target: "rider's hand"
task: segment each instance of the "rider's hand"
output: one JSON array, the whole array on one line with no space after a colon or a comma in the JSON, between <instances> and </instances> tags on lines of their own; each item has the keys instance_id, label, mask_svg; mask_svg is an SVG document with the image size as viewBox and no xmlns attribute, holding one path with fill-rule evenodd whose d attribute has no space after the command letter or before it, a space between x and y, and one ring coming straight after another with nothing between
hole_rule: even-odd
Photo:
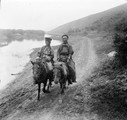
<instances>
[{"instance_id":1,"label":"rider's hand","mask_svg":"<svg viewBox=\"0 0 127 120\"><path fill-rule=\"evenodd\" d=\"M41 53L39 51L37 54L38 57L41 57Z\"/></svg>"},{"instance_id":2,"label":"rider's hand","mask_svg":"<svg viewBox=\"0 0 127 120\"><path fill-rule=\"evenodd\" d=\"M69 63L70 62L70 58L68 56L67 63Z\"/></svg>"},{"instance_id":3,"label":"rider's hand","mask_svg":"<svg viewBox=\"0 0 127 120\"><path fill-rule=\"evenodd\" d=\"M57 58L57 61L59 61L59 58Z\"/></svg>"}]
</instances>

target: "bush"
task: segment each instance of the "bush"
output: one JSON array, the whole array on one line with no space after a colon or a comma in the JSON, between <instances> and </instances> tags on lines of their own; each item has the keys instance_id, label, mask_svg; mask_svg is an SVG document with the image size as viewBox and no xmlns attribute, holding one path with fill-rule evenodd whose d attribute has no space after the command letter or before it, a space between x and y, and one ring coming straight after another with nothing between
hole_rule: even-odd
<instances>
[{"instance_id":1,"label":"bush","mask_svg":"<svg viewBox=\"0 0 127 120\"><path fill-rule=\"evenodd\" d=\"M115 49L117 53L115 57L116 59L117 60L118 60L120 64L124 65L127 64L127 23L122 23L122 26L120 23L117 27L116 25L116 29L115 27L116 32L114 36L113 44L115 44L113 46ZM120 27L121 25L121 29Z\"/></svg>"},{"instance_id":2,"label":"bush","mask_svg":"<svg viewBox=\"0 0 127 120\"><path fill-rule=\"evenodd\" d=\"M107 119L109 120L113 119L111 117L113 116L114 117L113 120L116 120L115 117L116 116L118 120L118 117L125 117L127 118L126 114L127 108L127 66L121 67L117 62L119 61L113 60L108 60L103 63L103 65L96 70L96 74L90 78L89 78L92 83L90 90L90 94L91 96L89 102L91 103L89 103L91 107L91 111L95 111L96 113L100 115L104 115L104 118L108 117L111 119Z\"/></svg>"}]
</instances>

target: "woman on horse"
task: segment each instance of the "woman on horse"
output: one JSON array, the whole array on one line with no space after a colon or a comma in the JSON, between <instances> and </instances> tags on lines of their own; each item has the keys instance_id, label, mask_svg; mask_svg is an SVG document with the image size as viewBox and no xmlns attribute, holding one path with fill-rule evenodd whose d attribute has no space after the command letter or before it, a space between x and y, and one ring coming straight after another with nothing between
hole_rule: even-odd
<instances>
[{"instance_id":1,"label":"woman on horse","mask_svg":"<svg viewBox=\"0 0 127 120\"><path fill-rule=\"evenodd\" d=\"M46 45L41 48L40 52L38 52L38 56L39 56L41 60L45 65L47 72L49 72L50 77L51 75L52 80L50 81L53 81L52 74L53 76L52 69L53 71L54 59L53 61L54 56L54 52L50 45L51 45L52 38L50 37L52 36L46 35L45 35L44 39L45 37L45 43Z\"/></svg>"}]
</instances>

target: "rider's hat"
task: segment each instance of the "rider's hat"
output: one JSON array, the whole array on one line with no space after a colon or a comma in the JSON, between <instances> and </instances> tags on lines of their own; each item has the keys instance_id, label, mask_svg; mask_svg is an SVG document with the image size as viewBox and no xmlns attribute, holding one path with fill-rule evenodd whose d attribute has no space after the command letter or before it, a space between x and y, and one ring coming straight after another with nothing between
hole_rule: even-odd
<instances>
[{"instance_id":1,"label":"rider's hat","mask_svg":"<svg viewBox=\"0 0 127 120\"><path fill-rule=\"evenodd\" d=\"M47 41L51 41L52 39L50 35L46 34L45 33L44 39Z\"/></svg>"},{"instance_id":2,"label":"rider's hat","mask_svg":"<svg viewBox=\"0 0 127 120\"><path fill-rule=\"evenodd\" d=\"M68 40L69 36L65 34L61 36L63 37L61 38L65 38L65 36Z\"/></svg>"}]
</instances>

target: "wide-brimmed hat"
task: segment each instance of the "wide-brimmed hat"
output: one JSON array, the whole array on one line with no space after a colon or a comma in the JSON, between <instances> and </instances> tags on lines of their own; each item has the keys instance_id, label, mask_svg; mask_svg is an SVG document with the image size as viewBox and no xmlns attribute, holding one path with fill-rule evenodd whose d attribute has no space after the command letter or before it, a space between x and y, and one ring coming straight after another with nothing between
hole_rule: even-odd
<instances>
[{"instance_id":1,"label":"wide-brimmed hat","mask_svg":"<svg viewBox=\"0 0 127 120\"><path fill-rule=\"evenodd\" d=\"M45 34L44 39L47 41L51 41L52 40L51 35Z\"/></svg>"}]
</instances>

